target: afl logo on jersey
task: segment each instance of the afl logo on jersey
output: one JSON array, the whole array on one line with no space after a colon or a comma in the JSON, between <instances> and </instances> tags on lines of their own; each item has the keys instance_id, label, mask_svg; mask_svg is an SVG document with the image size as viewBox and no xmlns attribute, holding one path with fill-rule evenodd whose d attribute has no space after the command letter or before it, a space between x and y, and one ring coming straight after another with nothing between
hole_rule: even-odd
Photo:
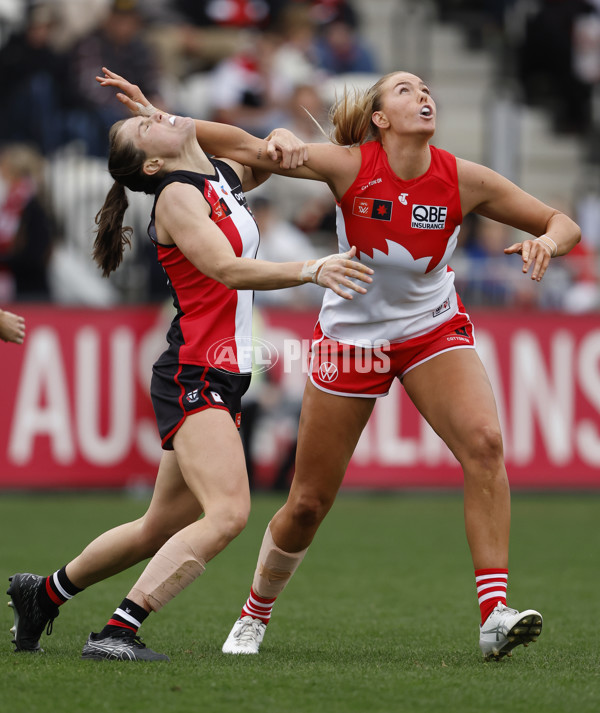
<instances>
[{"instance_id":1,"label":"afl logo on jersey","mask_svg":"<svg viewBox=\"0 0 600 713\"><path fill-rule=\"evenodd\" d=\"M320 381L328 382L332 382L336 380L338 376L338 368L334 363L330 362L324 362L319 365L318 373Z\"/></svg>"},{"instance_id":2,"label":"afl logo on jersey","mask_svg":"<svg viewBox=\"0 0 600 713\"><path fill-rule=\"evenodd\" d=\"M445 224L448 208L445 206L436 206L418 205L416 204L412 206L412 215L411 228L430 230L440 230L445 228Z\"/></svg>"},{"instance_id":3,"label":"afl logo on jersey","mask_svg":"<svg viewBox=\"0 0 600 713\"><path fill-rule=\"evenodd\" d=\"M231 214L231 211L224 200L222 198L217 202L212 205L212 214L213 222L217 223Z\"/></svg>"},{"instance_id":4,"label":"afl logo on jersey","mask_svg":"<svg viewBox=\"0 0 600 713\"><path fill-rule=\"evenodd\" d=\"M390 221L392 213L392 201L366 198L355 197L352 211L354 215L377 220Z\"/></svg>"}]
</instances>

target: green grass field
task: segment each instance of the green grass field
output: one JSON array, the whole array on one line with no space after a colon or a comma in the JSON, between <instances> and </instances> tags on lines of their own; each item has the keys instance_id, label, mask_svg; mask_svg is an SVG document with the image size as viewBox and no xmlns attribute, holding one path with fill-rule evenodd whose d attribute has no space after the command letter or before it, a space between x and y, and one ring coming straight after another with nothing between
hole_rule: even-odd
<instances>
[{"instance_id":1,"label":"green grass field","mask_svg":"<svg viewBox=\"0 0 600 713\"><path fill-rule=\"evenodd\" d=\"M44 654L14 654L11 642L12 610L5 608L0 622L5 638L0 647L0 710L12 713L180 712L283 713L500 712L597 713L600 709L600 650L595 624L600 620L600 495L514 495L509 604L518 608L537 607L544 615L544 632L537 644L515 650L513 659L484 663L478 649L478 614L472 568L463 528L460 495L342 495L323 525L303 565L276 605L259 657L222 656L220 648L247 595L264 526L283 498L255 493L251 521L242 535L208 566L206 573L166 608L148 619L140 633L151 648L169 654L172 663L152 664L80 661L80 650L90 630L99 630L142 570L140 566L89 589L63 607L50 637L43 637ZM57 496L0 496L0 520L2 524L1 581L17 570L47 574L66 563L98 532L143 513L147 500L132 497L96 494Z\"/></svg>"}]
</instances>

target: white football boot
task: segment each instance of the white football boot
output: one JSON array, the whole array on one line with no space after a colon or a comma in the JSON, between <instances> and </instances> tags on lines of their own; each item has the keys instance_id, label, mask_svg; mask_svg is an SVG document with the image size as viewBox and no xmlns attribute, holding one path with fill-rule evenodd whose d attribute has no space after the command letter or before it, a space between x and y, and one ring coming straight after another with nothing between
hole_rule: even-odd
<instances>
[{"instance_id":1,"label":"white football boot","mask_svg":"<svg viewBox=\"0 0 600 713\"><path fill-rule=\"evenodd\" d=\"M222 652L226 654L258 654L260 645L264 636L266 628L266 624L259 619L254 618L250 616L244 616L236 621L222 648Z\"/></svg>"},{"instance_id":2,"label":"white football boot","mask_svg":"<svg viewBox=\"0 0 600 713\"><path fill-rule=\"evenodd\" d=\"M529 609L521 612L507 607L499 602L480 628L480 638L479 645L485 660L499 659L506 655L511 656L512 649L521 644L526 647L531 642L536 641L542 630L543 619L541 614L535 610Z\"/></svg>"}]
</instances>

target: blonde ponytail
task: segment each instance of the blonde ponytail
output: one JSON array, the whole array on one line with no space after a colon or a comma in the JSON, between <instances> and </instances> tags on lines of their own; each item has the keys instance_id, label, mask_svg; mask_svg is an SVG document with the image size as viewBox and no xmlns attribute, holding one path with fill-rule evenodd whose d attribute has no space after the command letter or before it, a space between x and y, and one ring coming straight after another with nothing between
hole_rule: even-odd
<instances>
[{"instance_id":1,"label":"blonde ponytail","mask_svg":"<svg viewBox=\"0 0 600 713\"><path fill-rule=\"evenodd\" d=\"M332 107L329 114L329 118L333 128L331 139L334 143L344 146L359 145L374 139L379 139L379 130L372 121L372 114L381 108L381 90L384 83L394 72L381 77L373 86L365 90L355 88L349 89L345 86L342 96Z\"/></svg>"}]
</instances>

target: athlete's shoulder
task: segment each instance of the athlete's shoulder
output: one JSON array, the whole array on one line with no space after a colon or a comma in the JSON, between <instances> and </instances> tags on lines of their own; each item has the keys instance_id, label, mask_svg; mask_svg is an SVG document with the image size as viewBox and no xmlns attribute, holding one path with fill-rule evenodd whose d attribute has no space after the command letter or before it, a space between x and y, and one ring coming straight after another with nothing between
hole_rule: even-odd
<instances>
[{"instance_id":1,"label":"athlete's shoulder","mask_svg":"<svg viewBox=\"0 0 600 713\"><path fill-rule=\"evenodd\" d=\"M220 158L210 158L211 162L218 173L222 175L228 185L232 188L240 188L244 170L244 166L236 161Z\"/></svg>"},{"instance_id":2,"label":"athlete's shoulder","mask_svg":"<svg viewBox=\"0 0 600 713\"><path fill-rule=\"evenodd\" d=\"M455 155L443 149L430 145L432 164L432 172L437 178L442 180L455 186L458 184L458 173L457 164L458 160Z\"/></svg>"}]
</instances>

